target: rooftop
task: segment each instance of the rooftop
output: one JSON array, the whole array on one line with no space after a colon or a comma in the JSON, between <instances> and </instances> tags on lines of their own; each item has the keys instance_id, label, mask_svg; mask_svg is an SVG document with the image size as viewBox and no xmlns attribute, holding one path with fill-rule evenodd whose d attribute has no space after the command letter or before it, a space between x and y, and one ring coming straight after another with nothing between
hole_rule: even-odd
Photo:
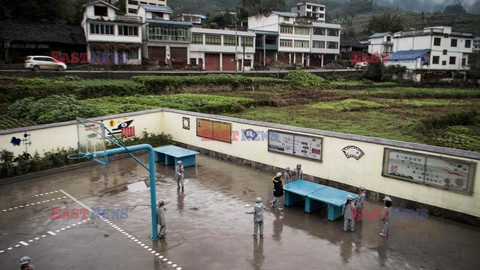
<instances>
[{"instance_id":1,"label":"rooftop","mask_svg":"<svg viewBox=\"0 0 480 270\"><path fill-rule=\"evenodd\" d=\"M395 52L389 55L386 59L391 61L400 60L413 60L418 58L422 56L431 51L430 49L423 49L421 50L417 50L399 51Z\"/></svg>"},{"instance_id":2,"label":"rooftop","mask_svg":"<svg viewBox=\"0 0 480 270\"><path fill-rule=\"evenodd\" d=\"M62 25L54 24L28 24L6 23L0 23L0 40L23 41L35 42L58 43L66 44L85 45L86 43L84 31L81 26Z\"/></svg>"},{"instance_id":3,"label":"rooftop","mask_svg":"<svg viewBox=\"0 0 480 270\"><path fill-rule=\"evenodd\" d=\"M387 35L391 35L391 33L389 32L385 32L381 33L376 33L370 36L369 38L378 38L383 37Z\"/></svg>"},{"instance_id":4,"label":"rooftop","mask_svg":"<svg viewBox=\"0 0 480 270\"><path fill-rule=\"evenodd\" d=\"M151 19L147 21L150 23L157 24L175 25L186 26L193 26L192 22L175 21L171 20L155 20Z\"/></svg>"},{"instance_id":5,"label":"rooftop","mask_svg":"<svg viewBox=\"0 0 480 270\"><path fill-rule=\"evenodd\" d=\"M169 13L169 14L173 13L173 10L168 6L156 6L141 4L143 5L139 5L147 11L152 12L158 12Z\"/></svg>"},{"instance_id":6,"label":"rooftop","mask_svg":"<svg viewBox=\"0 0 480 270\"><path fill-rule=\"evenodd\" d=\"M286 17L293 17L291 18L297 17L297 14L289 12L282 12L277 11L273 12L273 13L279 16Z\"/></svg>"}]
</instances>

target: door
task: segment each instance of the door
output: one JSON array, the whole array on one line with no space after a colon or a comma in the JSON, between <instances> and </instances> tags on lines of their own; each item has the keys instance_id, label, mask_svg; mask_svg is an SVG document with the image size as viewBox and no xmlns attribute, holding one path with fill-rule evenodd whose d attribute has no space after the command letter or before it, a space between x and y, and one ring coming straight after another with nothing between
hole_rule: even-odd
<instances>
[{"instance_id":1,"label":"door","mask_svg":"<svg viewBox=\"0 0 480 270\"><path fill-rule=\"evenodd\" d=\"M172 61L172 66L173 68L182 69L186 68L187 64L187 55L188 57L187 48L185 47L170 47L170 53Z\"/></svg>"},{"instance_id":2,"label":"door","mask_svg":"<svg viewBox=\"0 0 480 270\"><path fill-rule=\"evenodd\" d=\"M206 53L205 56L205 70L208 71L220 71L220 55L218 54Z\"/></svg>"},{"instance_id":3,"label":"door","mask_svg":"<svg viewBox=\"0 0 480 270\"><path fill-rule=\"evenodd\" d=\"M235 71L236 69L235 58L235 54L223 54L222 61L222 67L223 71Z\"/></svg>"},{"instance_id":4,"label":"door","mask_svg":"<svg viewBox=\"0 0 480 270\"><path fill-rule=\"evenodd\" d=\"M166 53L166 49L165 47L155 46L149 46L148 49L148 60L151 61L158 61L158 64L165 64Z\"/></svg>"}]
</instances>

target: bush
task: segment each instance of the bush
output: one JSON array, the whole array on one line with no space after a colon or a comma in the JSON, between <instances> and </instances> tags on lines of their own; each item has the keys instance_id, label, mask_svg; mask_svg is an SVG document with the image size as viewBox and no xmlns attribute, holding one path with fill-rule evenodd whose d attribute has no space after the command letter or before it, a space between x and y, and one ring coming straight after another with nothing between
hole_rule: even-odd
<instances>
[{"instance_id":1,"label":"bush","mask_svg":"<svg viewBox=\"0 0 480 270\"><path fill-rule=\"evenodd\" d=\"M385 71L385 67L383 63L370 63L369 65L368 63L367 69L364 75L365 75L365 78L374 81L381 81L382 78Z\"/></svg>"},{"instance_id":2,"label":"bush","mask_svg":"<svg viewBox=\"0 0 480 270\"><path fill-rule=\"evenodd\" d=\"M285 78L293 84L294 86L299 87L304 87L319 86L325 83L325 79L314 74L302 71L291 71L293 72L289 72Z\"/></svg>"},{"instance_id":3,"label":"bush","mask_svg":"<svg viewBox=\"0 0 480 270\"><path fill-rule=\"evenodd\" d=\"M16 118L24 119L35 122L39 124L59 122L73 120L77 117L81 117L88 118L104 114L101 111L97 110L95 106L89 104L83 101L78 100L72 95L67 96L59 95L52 95L52 96L36 101L32 98L28 98L20 100L9 106L9 116Z\"/></svg>"}]
</instances>

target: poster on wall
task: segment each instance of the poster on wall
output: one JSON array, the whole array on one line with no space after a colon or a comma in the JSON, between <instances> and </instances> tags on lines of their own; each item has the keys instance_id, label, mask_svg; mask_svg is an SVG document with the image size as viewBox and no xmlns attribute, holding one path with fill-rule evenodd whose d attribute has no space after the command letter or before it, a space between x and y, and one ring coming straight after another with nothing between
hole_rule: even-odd
<instances>
[{"instance_id":1,"label":"poster on wall","mask_svg":"<svg viewBox=\"0 0 480 270\"><path fill-rule=\"evenodd\" d=\"M231 125L230 123L226 123L214 121L213 124L213 139L215 140L222 141L230 143L231 141Z\"/></svg>"},{"instance_id":2,"label":"poster on wall","mask_svg":"<svg viewBox=\"0 0 480 270\"><path fill-rule=\"evenodd\" d=\"M287 154L292 154L293 156L294 150L294 143L293 139L294 135L292 134L286 133L282 133L277 131L269 130L268 133L268 150Z\"/></svg>"},{"instance_id":3,"label":"poster on wall","mask_svg":"<svg viewBox=\"0 0 480 270\"><path fill-rule=\"evenodd\" d=\"M418 183L464 193L471 193L473 184L475 163L473 163L461 160L449 159L436 156L421 154L410 152L391 149L385 149L384 164L382 175L384 176L407 180Z\"/></svg>"},{"instance_id":4,"label":"poster on wall","mask_svg":"<svg viewBox=\"0 0 480 270\"><path fill-rule=\"evenodd\" d=\"M294 155L305 157L307 158L321 160L321 158L322 140L318 138L309 136L299 135L294 135Z\"/></svg>"},{"instance_id":5,"label":"poster on wall","mask_svg":"<svg viewBox=\"0 0 480 270\"><path fill-rule=\"evenodd\" d=\"M196 121L197 123L197 136L206 138L213 139L213 123L211 120L203 119L198 119L198 117Z\"/></svg>"},{"instance_id":6,"label":"poster on wall","mask_svg":"<svg viewBox=\"0 0 480 270\"><path fill-rule=\"evenodd\" d=\"M322 138L305 135L295 134L282 132L274 130L269 130L268 143L268 150L270 151L293 155L305 158L318 160L322 160Z\"/></svg>"}]
</instances>

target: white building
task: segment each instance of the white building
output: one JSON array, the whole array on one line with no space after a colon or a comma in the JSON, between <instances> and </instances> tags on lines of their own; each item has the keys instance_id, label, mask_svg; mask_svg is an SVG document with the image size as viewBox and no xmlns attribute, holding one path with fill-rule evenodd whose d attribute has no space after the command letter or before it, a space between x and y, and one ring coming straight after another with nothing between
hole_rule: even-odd
<instances>
[{"instance_id":1,"label":"white building","mask_svg":"<svg viewBox=\"0 0 480 270\"><path fill-rule=\"evenodd\" d=\"M297 3L296 7L291 8L291 13L297 14L298 17L309 17L321 22L325 22L325 16L326 14L325 5L318 4L314 3L311 3L305 1Z\"/></svg>"},{"instance_id":2,"label":"white building","mask_svg":"<svg viewBox=\"0 0 480 270\"><path fill-rule=\"evenodd\" d=\"M194 27L201 26L202 24L207 18L205 15L196 14L192 14L182 13L177 17L172 20L178 21L189 22L191 22L192 23Z\"/></svg>"},{"instance_id":3,"label":"white building","mask_svg":"<svg viewBox=\"0 0 480 270\"><path fill-rule=\"evenodd\" d=\"M403 65L412 70L431 70L454 71L468 70L469 54L473 53L473 35L468 33L452 32L452 28L448 26L437 26L433 27L427 27L422 30L415 30L403 32L398 32L393 34L393 52L387 59L386 65L391 65L398 64Z\"/></svg>"},{"instance_id":4,"label":"white building","mask_svg":"<svg viewBox=\"0 0 480 270\"><path fill-rule=\"evenodd\" d=\"M340 25L328 24L310 20L306 18L298 18L297 14L286 12L274 12L267 17L265 16L258 17L254 16L248 18L248 29L260 33L258 38L266 40L266 36L277 42L277 50L274 54L274 61L289 65L298 65L304 67L310 66L310 53L314 55L312 58L316 66L322 66L327 63L324 60L325 55L330 55L333 60L339 53L340 31ZM264 53L268 59L269 54L265 50ZM262 54L261 47L257 54ZM315 47L312 46L315 42Z\"/></svg>"},{"instance_id":5,"label":"white building","mask_svg":"<svg viewBox=\"0 0 480 270\"><path fill-rule=\"evenodd\" d=\"M96 64L141 64L142 46L142 31L141 27L142 21L140 17L136 16L121 16L116 14L119 10L114 6L103 1L94 1L84 6L84 12L81 24L84 30L87 43L88 62Z\"/></svg>"},{"instance_id":6,"label":"white building","mask_svg":"<svg viewBox=\"0 0 480 270\"><path fill-rule=\"evenodd\" d=\"M167 6L167 1L165 0L140 0L142 1L134 0L120 0L122 1L126 1L126 9L125 11L127 15L136 15L140 5L160 6Z\"/></svg>"},{"instance_id":7,"label":"white building","mask_svg":"<svg viewBox=\"0 0 480 270\"><path fill-rule=\"evenodd\" d=\"M475 37L473 40L474 53L480 53L480 37Z\"/></svg>"},{"instance_id":8,"label":"white building","mask_svg":"<svg viewBox=\"0 0 480 270\"><path fill-rule=\"evenodd\" d=\"M191 41L191 33L192 23L188 22L174 21L170 20L170 16L173 12L171 8L167 6L140 5L138 9L138 15L143 19L144 39L143 45L144 53L143 58L148 59L150 63L168 66L171 68L185 68L188 64L188 48Z\"/></svg>"},{"instance_id":9,"label":"white building","mask_svg":"<svg viewBox=\"0 0 480 270\"><path fill-rule=\"evenodd\" d=\"M378 56L383 54L386 53L391 53L393 50L393 34L389 32L384 32L386 33L376 33L370 36L369 39L368 53L373 54Z\"/></svg>"},{"instance_id":10,"label":"white building","mask_svg":"<svg viewBox=\"0 0 480 270\"><path fill-rule=\"evenodd\" d=\"M253 69L253 62L255 51L255 32L198 28L192 28L192 38L189 55L189 63L192 65L198 65L201 69L209 71L247 71Z\"/></svg>"}]
</instances>

